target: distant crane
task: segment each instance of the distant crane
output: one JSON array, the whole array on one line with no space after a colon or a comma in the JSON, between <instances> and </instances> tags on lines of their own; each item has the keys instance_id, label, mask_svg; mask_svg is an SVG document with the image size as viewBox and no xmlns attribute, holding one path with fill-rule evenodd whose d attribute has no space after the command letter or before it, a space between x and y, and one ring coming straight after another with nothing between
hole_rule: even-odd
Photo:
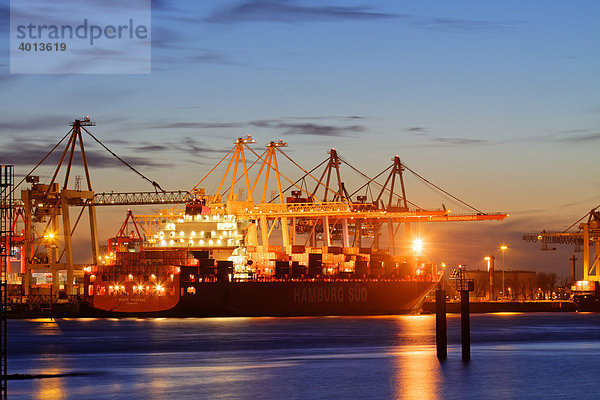
<instances>
[{"instance_id":1,"label":"distant crane","mask_svg":"<svg viewBox=\"0 0 600 400\"><path fill-rule=\"evenodd\" d=\"M532 242L541 243L543 250L548 250L548 245L561 244L568 244L575 245L576 250L583 250L583 281L600 282L600 205L590 211L562 232L549 232L544 230L536 234L529 233L523 235L523 240L527 242ZM593 247L595 251L592 259L590 259L590 247ZM576 277L572 268L572 281L576 282ZM569 231L569 230L578 225L578 231ZM571 257L571 262L575 263L575 258Z\"/></svg>"}]
</instances>

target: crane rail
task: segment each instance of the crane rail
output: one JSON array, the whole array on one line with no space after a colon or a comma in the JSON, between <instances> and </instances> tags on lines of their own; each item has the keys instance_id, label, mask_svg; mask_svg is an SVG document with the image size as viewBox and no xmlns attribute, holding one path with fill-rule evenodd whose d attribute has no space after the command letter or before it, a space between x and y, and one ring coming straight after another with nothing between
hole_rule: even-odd
<instances>
[{"instance_id":1,"label":"crane rail","mask_svg":"<svg viewBox=\"0 0 600 400\"><path fill-rule=\"evenodd\" d=\"M584 236L583 232L542 232L537 234L533 233L523 235L522 239L526 242L535 242L549 244L571 244L584 245ZM594 242L600 241L600 232L590 231L590 245Z\"/></svg>"}]
</instances>

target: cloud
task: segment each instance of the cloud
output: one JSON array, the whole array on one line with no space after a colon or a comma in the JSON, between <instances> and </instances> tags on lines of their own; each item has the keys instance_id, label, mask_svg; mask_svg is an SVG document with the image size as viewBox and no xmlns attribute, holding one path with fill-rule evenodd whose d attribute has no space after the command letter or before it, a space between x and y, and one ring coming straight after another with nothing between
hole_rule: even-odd
<instances>
[{"instance_id":1,"label":"cloud","mask_svg":"<svg viewBox=\"0 0 600 400\"><path fill-rule=\"evenodd\" d=\"M210 129L233 128L237 128L245 126L247 124L234 122L216 123L194 122L178 122L180 123L175 123L149 126L150 128L155 129Z\"/></svg>"},{"instance_id":2,"label":"cloud","mask_svg":"<svg viewBox=\"0 0 600 400\"><path fill-rule=\"evenodd\" d=\"M404 130L412 133L419 136L427 136L428 134L428 130L426 127L422 127L418 126L417 127L413 127L405 128Z\"/></svg>"},{"instance_id":3,"label":"cloud","mask_svg":"<svg viewBox=\"0 0 600 400\"><path fill-rule=\"evenodd\" d=\"M228 150L224 149L216 149L210 148L205 145L201 142L191 137L185 137L182 141L178 141L172 144L173 149L181 152L188 153L196 157L200 154L215 153L221 154L225 154Z\"/></svg>"},{"instance_id":4,"label":"cloud","mask_svg":"<svg viewBox=\"0 0 600 400\"><path fill-rule=\"evenodd\" d=\"M9 142L3 144L0 150L0 159L4 162L18 166L32 166L40 162L55 145L50 139L15 137ZM86 156L88 165L92 168L125 167L122 163L115 158L106 151L93 148L88 144L86 147ZM127 162L136 167L153 167L164 166L164 163L153 159L141 156L131 156L119 155ZM45 166L54 165L59 161L59 155L63 151L66 144L66 139L44 163ZM73 159L74 165L83 165L78 150Z\"/></svg>"},{"instance_id":5,"label":"cloud","mask_svg":"<svg viewBox=\"0 0 600 400\"><path fill-rule=\"evenodd\" d=\"M556 138L555 141L565 143L575 143L573 144L582 143L590 143L600 141L600 135L599 131L594 133L584 133L573 135L568 135L570 136Z\"/></svg>"},{"instance_id":6,"label":"cloud","mask_svg":"<svg viewBox=\"0 0 600 400\"><path fill-rule=\"evenodd\" d=\"M141 145L143 146L130 147L130 149L140 152L155 152L171 150L167 146L163 145Z\"/></svg>"},{"instance_id":7,"label":"cloud","mask_svg":"<svg viewBox=\"0 0 600 400\"><path fill-rule=\"evenodd\" d=\"M248 64L246 64L232 61L226 56L220 53L210 50L195 50L195 54L189 55L187 57L188 60L196 63L211 64L225 65L238 66L243 66Z\"/></svg>"},{"instance_id":8,"label":"cloud","mask_svg":"<svg viewBox=\"0 0 600 400\"><path fill-rule=\"evenodd\" d=\"M326 124L311 122L297 122L297 120L319 120L324 118L345 119L350 118L353 120L364 118L363 117L354 116L350 117L316 117L312 118L306 117L292 117L281 119L269 119L244 122L183 122L152 125L148 128L155 129L229 129L236 128L253 127L282 130L282 134L289 135L302 135L331 136L344 137L353 136L366 130L364 126L355 124L349 125L344 125Z\"/></svg>"},{"instance_id":9,"label":"cloud","mask_svg":"<svg viewBox=\"0 0 600 400\"><path fill-rule=\"evenodd\" d=\"M163 0L151 0L152 11L166 11L171 9L173 4L169 1Z\"/></svg>"},{"instance_id":10,"label":"cloud","mask_svg":"<svg viewBox=\"0 0 600 400\"><path fill-rule=\"evenodd\" d=\"M430 134L428 128L420 126L415 126L413 127L405 128L404 131L409 132L417 136L425 138L429 142L428 146L432 147L437 146L449 145L454 146L479 145L493 143L487 140L481 139L468 138L460 137L441 137Z\"/></svg>"},{"instance_id":11,"label":"cloud","mask_svg":"<svg viewBox=\"0 0 600 400\"><path fill-rule=\"evenodd\" d=\"M594 194L593 196L577 201L566 203L559 206L562 209L572 207L577 207L581 210L582 214L593 207L598 207L598 199L600 196ZM591 186L595 187L598 192L600 192L600 184L597 182L591 182Z\"/></svg>"},{"instance_id":12,"label":"cloud","mask_svg":"<svg viewBox=\"0 0 600 400\"><path fill-rule=\"evenodd\" d=\"M0 135L3 136L18 132L26 132L46 130L52 130L64 128L66 134L68 130L69 123L72 119L66 117L54 116L47 116L25 119L20 118L11 120L9 116L4 116L0 121Z\"/></svg>"},{"instance_id":13,"label":"cloud","mask_svg":"<svg viewBox=\"0 0 600 400\"><path fill-rule=\"evenodd\" d=\"M180 139L169 141L165 141L159 144L147 142L130 141L119 139L110 141L110 145L119 145L120 148L124 148L137 154L142 153L179 153L184 155L184 157L178 156L178 161L184 161L196 164L205 164L207 159L211 159L211 155L215 154L224 155L230 149L220 148L217 149L209 147L192 137L185 137ZM164 165L162 162L158 165Z\"/></svg>"},{"instance_id":14,"label":"cloud","mask_svg":"<svg viewBox=\"0 0 600 400\"><path fill-rule=\"evenodd\" d=\"M190 62L200 64L214 64L228 66L245 66L246 64L234 61L225 55L215 50L198 47L198 42L194 41L190 42L190 34L185 36L169 27L155 25L152 29L152 45L153 49L165 50L165 52L153 52L153 63L161 65L180 64ZM177 20L176 24L185 23L192 23L197 24L197 20L181 21ZM157 65L153 65L153 69L157 69ZM168 18L170 21L174 18ZM171 26L174 23L170 22Z\"/></svg>"},{"instance_id":15,"label":"cloud","mask_svg":"<svg viewBox=\"0 0 600 400\"><path fill-rule=\"evenodd\" d=\"M184 38L178 33L175 30L161 26L152 26L152 45L153 49L177 48L182 46L180 44Z\"/></svg>"},{"instance_id":16,"label":"cloud","mask_svg":"<svg viewBox=\"0 0 600 400\"><path fill-rule=\"evenodd\" d=\"M374 11L368 7L335 6L325 6L321 5L317 6L294 4L290 1L258 0L249 0L240 2L232 6L223 7L211 14L205 21L217 23L231 23L255 21L293 22L316 21L349 20L367 20L380 19L392 17L392 15L386 13Z\"/></svg>"},{"instance_id":17,"label":"cloud","mask_svg":"<svg viewBox=\"0 0 600 400\"><path fill-rule=\"evenodd\" d=\"M277 129L284 130L283 134L288 135L305 135L328 136L351 136L365 131L364 127L360 125L354 125L340 126L310 123L297 123L285 122L277 120L263 120L261 121L254 121L250 123L253 126L264 128Z\"/></svg>"},{"instance_id":18,"label":"cloud","mask_svg":"<svg viewBox=\"0 0 600 400\"><path fill-rule=\"evenodd\" d=\"M427 18L412 17L412 16L406 21L415 27L429 30L450 31L471 31L469 32L477 31L481 32L488 31L503 31L508 29L508 27L492 22L485 21L469 20L450 18L439 18L435 17Z\"/></svg>"},{"instance_id":19,"label":"cloud","mask_svg":"<svg viewBox=\"0 0 600 400\"><path fill-rule=\"evenodd\" d=\"M164 161L176 159L181 162L190 162L196 164L203 164L205 159L210 159L212 154L224 154L229 150L225 148L213 148L191 137L183 137L157 143L119 138L102 140L106 145L128 163L136 168L173 166L172 162ZM24 136L25 132L29 132L48 128L48 122L62 127L69 128L66 119L58 117L56 119L48 118L40 118L25 122L17 121L6 121L0 122L0 143L0 159L4 162L18 166L30 166L35 165L46 156L49 151L55 146L59 139L55 137L42 137ZM94 168L125 167L122 163L100 147L84 133L84 139L88 164ZM61 144L43 164L45 166L56 165L68 139L65 139ZM73 159L76 166L82 164L78 151ZM173 158L173 153L184 154ZM161 153L165 153L165 157L161 157ZM64 135L69 131L65 128Z\"/></svg>"},{"instance_id":20,"label":"cloud","mask_svg":"<svg viewBox=\"0 0 600 400\"><path fill-rule=\"evenodd\" d=\"M490 142L482 139L476 139L456 137L435 137L430 140L444 144L457 145L473 145L486 144Z\"/></svg>"},{"instance_id":21,"label":"cloud","mask_svg":"<svg viewBox=\"0 0 600 400\"><path fill-rule=\"evenodd\" d=\"M98 150L86 150L86 156L89 167L101 168L116 167L127 168L125 165L107 153L96 151ZM171 164L156 160L152 157L130 156L121 155L119 156L128 163L136 168L143 167L162 167L171 166ZM75 156L75 165L81 165L81 163Z\"/></svg>"},{"instance_id":22,"label":"cloud","mask_svg":"<svg viewBox=\"0 0 600 400\"><path fill-rule=\"evenodd\" d=\"M383 12L369 7L357 6L330 6L321 4L315 5L301 4L297 1L290 0L286 1L264 0L245 0L230 6L221 7L208 16L205 21L215 23L229 23L262 22L267 21L285 23L339 21L394 20L413 28L440 31L474 31L478 32L489 31L502 31L507 30L507 26L494 22L443 17L420 16L414 15Z\"/></svg>"},{"instance_id":23,"label":"cloud","mask_svg":"<svg viewBox=\"0 0 600 400\"><path fill-rule=\"evenodd\" d=\"M312 116L304 117L294 116L290 116L282 118L283 119L305 120L329 120L333 119L344 120L362 120L366 118L366 117L354 115L350 115L348 116L317 116L319 117Z\"/></svg>"}]
</instances>

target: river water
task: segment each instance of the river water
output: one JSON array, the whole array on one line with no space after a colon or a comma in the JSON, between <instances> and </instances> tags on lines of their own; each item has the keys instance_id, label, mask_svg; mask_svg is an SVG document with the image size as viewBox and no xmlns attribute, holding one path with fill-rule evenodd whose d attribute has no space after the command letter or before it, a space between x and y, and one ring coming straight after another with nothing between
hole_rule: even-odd
<instances>
[{"instance_id":1,"label":"river water","mask_svg":"<svg viewBox=\"0 0 600 400\"><path fill-rule=\"evenodd\" d=\"M413 316L294 318L125 319L8 320L8 374L67 374L61 377L8 381L10 399L301 399L548 399L557 398L598 399L600 389L600 314L576 313L534 313L530 314L479 314L471 316L472 362L462 363L460 346L460 316L448 315L449 355L445 362L437 361L435 344L435 315Z\"/></svg>"}]
</instances>

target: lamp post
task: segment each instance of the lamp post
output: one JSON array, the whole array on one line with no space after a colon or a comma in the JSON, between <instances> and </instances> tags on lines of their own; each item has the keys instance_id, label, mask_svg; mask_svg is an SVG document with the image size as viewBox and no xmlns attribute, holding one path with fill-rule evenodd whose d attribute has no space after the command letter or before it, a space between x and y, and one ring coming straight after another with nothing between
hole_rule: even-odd
<instances>
[{"instance_id":1,"label":"lamp post","mask_svg":"<svg viewBox=\"0 0 600 400\"><path fill-rule=\"evenodd\" d=\"M488 262L487 263L487 268L489 275L489 284L490 288L489 292L489 296L488 296L490 301L494 301L495 299L494 293L495 291L495 287L494 289L495 284L494 273L495 275L494 266L494 260L495 260L494 256L487 256L483 259Z\"/></svg>"},{"instance_id":2,"label":"lamp post","mask_svg":"<svg viewBox=\"0 0 600 400\"><path fill-rule=\"evenodd\" d=\"M505 296L505 252L508 248L507 246L503 244L500 248L502 251L502 298L506 297Z\"/></svg>"}]
</instances>

